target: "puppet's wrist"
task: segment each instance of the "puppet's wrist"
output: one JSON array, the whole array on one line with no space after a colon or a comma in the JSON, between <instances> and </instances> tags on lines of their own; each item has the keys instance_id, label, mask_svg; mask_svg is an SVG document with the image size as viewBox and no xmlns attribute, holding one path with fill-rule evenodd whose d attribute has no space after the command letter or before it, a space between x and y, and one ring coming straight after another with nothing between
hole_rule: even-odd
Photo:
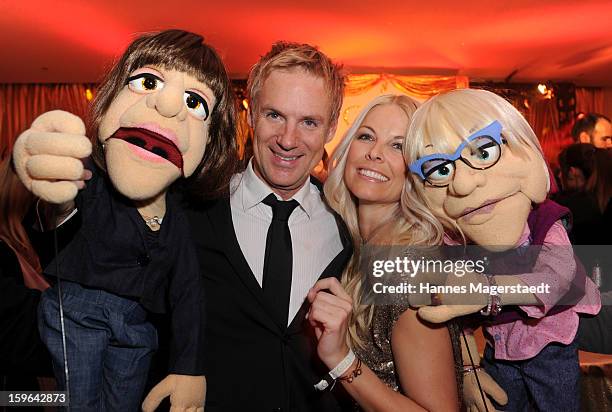
<instances>
[{"instance_id":1,"label":"puppet's wrist","mask_svg":"<svg viewBox=\"0 0 612 412\"><path fill-rule=\"evenodd\" d=\"M462 374L474 373L483 369L480 365L463 365L462 368Z\"/></svg>"},{"instance_id":2,"label":"puppet's wrist","mask_svg":"<svg viewBox=\"0 0 612 412\"><path fill-rule=\"evenodd\" d=\"M501 312L502 306L501 296L499 294L497 290L497 284L494 276L484 274L485 278L488 283L488 289L489 293L487 299L487 303L485 307L480 310L480 314L484 316L497 316Z\"/></svg>"}]
</instances>

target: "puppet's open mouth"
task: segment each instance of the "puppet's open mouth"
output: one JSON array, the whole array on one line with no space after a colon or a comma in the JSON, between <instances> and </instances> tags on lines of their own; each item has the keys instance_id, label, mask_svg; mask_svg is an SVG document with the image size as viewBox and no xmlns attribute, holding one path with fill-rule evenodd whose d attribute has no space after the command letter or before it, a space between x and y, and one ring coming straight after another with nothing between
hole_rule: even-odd
<instances>
[{"instance_id":1,"label":"puppet's open mouth","mask_svg":"<svg viewBox=\"0 0 612 412\"><path fill-rule=\"evenodd\" d=\"M174 142L159 134L149 130L141 128L121 127L109 138L114 138L126 141L126 142L139 147L167 160L173 164L183 173L183 158L180 151Z\"/></svg>"}]
</instances>

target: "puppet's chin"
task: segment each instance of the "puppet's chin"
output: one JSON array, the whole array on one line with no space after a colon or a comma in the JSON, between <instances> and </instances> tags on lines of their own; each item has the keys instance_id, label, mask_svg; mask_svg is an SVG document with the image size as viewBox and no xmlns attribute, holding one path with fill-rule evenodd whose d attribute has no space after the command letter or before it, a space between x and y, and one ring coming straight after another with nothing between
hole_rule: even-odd
<instances>
[{"instance_id":1,"label":"puppet's chin","mask_svg":"<svg viewBox=\"0 0 612 412\"><path fill-rule=\"evenodd\" d=\"M130 151L126 151L126 146L128 143L112 139L108 141L105 153L107 172L114 186L119 193L132 200L146 200L156 197L163 192L176 180L180 177L180 170L174 165L168 161L151 162L135 157Z\"/></svg>"},{"instance_id":2,"label":"puppet's chin","mask_svg":"<svg viewBox=\"0 0 612 412\"><path fill-rule=\"evenodd\" d=\"M502 251L511 249L517 247L531 209L531 203L527 197L519 193L510 198L506 199L504 203L496 207L489 217L483 216L482 220L474 219L470 221L461 221L461 219L457 222L465 235L469 239L473 242L486 249L494 251Z\"/></svg>"}]
</instances>

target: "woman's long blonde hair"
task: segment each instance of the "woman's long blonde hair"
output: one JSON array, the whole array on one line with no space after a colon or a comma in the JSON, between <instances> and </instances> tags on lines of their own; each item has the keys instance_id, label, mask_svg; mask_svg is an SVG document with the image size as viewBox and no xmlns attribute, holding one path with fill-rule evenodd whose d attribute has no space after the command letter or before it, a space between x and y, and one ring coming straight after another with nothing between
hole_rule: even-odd
<instances>
[{"instance_id":1,"label":"woman's long blonde hair","mask_svg":"<svg viewBox=\"0 0 612 412\"><path fill-rule=\"evenodd\" d=\"M330 157L330 173L324 187L324 191L328 204L342 217L352 237L355 251L342 276L342 283L353 302L353 310L349 325L349 344L354 347L362 344L360 333L365 333L370 327L374 311L374 305L362 304L362 275L359 271L360 250L363 240L359 230L357 210L358 200L349 191L344 180L347 154L357 132L369 112L375 107L383 105L396 105L404 111L410 121L419 103L406 95L382 95L371 101L360 113ZM443 236L442 226L421 201L414 195L414 177L407 172L401 195L393 216L389 217L394 226L385 231L386 243L397 245L436 245L441 244ZM405 137L402 146L407 146Z\"/></svg>"}]
</instances>

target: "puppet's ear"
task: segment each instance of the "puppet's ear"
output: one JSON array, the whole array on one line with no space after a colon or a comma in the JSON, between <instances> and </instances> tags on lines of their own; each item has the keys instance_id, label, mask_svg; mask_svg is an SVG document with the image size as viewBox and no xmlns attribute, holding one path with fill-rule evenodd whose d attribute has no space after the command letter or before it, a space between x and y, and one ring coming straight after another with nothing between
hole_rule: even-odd
<instances>
[{"instance_id":1,"label":"puppet's ear","mask_svg":"<svg viewBox=\"0 0 612 412\"><path fill-rule=\"evenodd\" d=\"M546 193L551 193L551 191L556 191L556 186L554 181L553 174L547 162L545 160L543 166L544 167L544 171L546 178Z\"/></svg>"}]
</instances>

